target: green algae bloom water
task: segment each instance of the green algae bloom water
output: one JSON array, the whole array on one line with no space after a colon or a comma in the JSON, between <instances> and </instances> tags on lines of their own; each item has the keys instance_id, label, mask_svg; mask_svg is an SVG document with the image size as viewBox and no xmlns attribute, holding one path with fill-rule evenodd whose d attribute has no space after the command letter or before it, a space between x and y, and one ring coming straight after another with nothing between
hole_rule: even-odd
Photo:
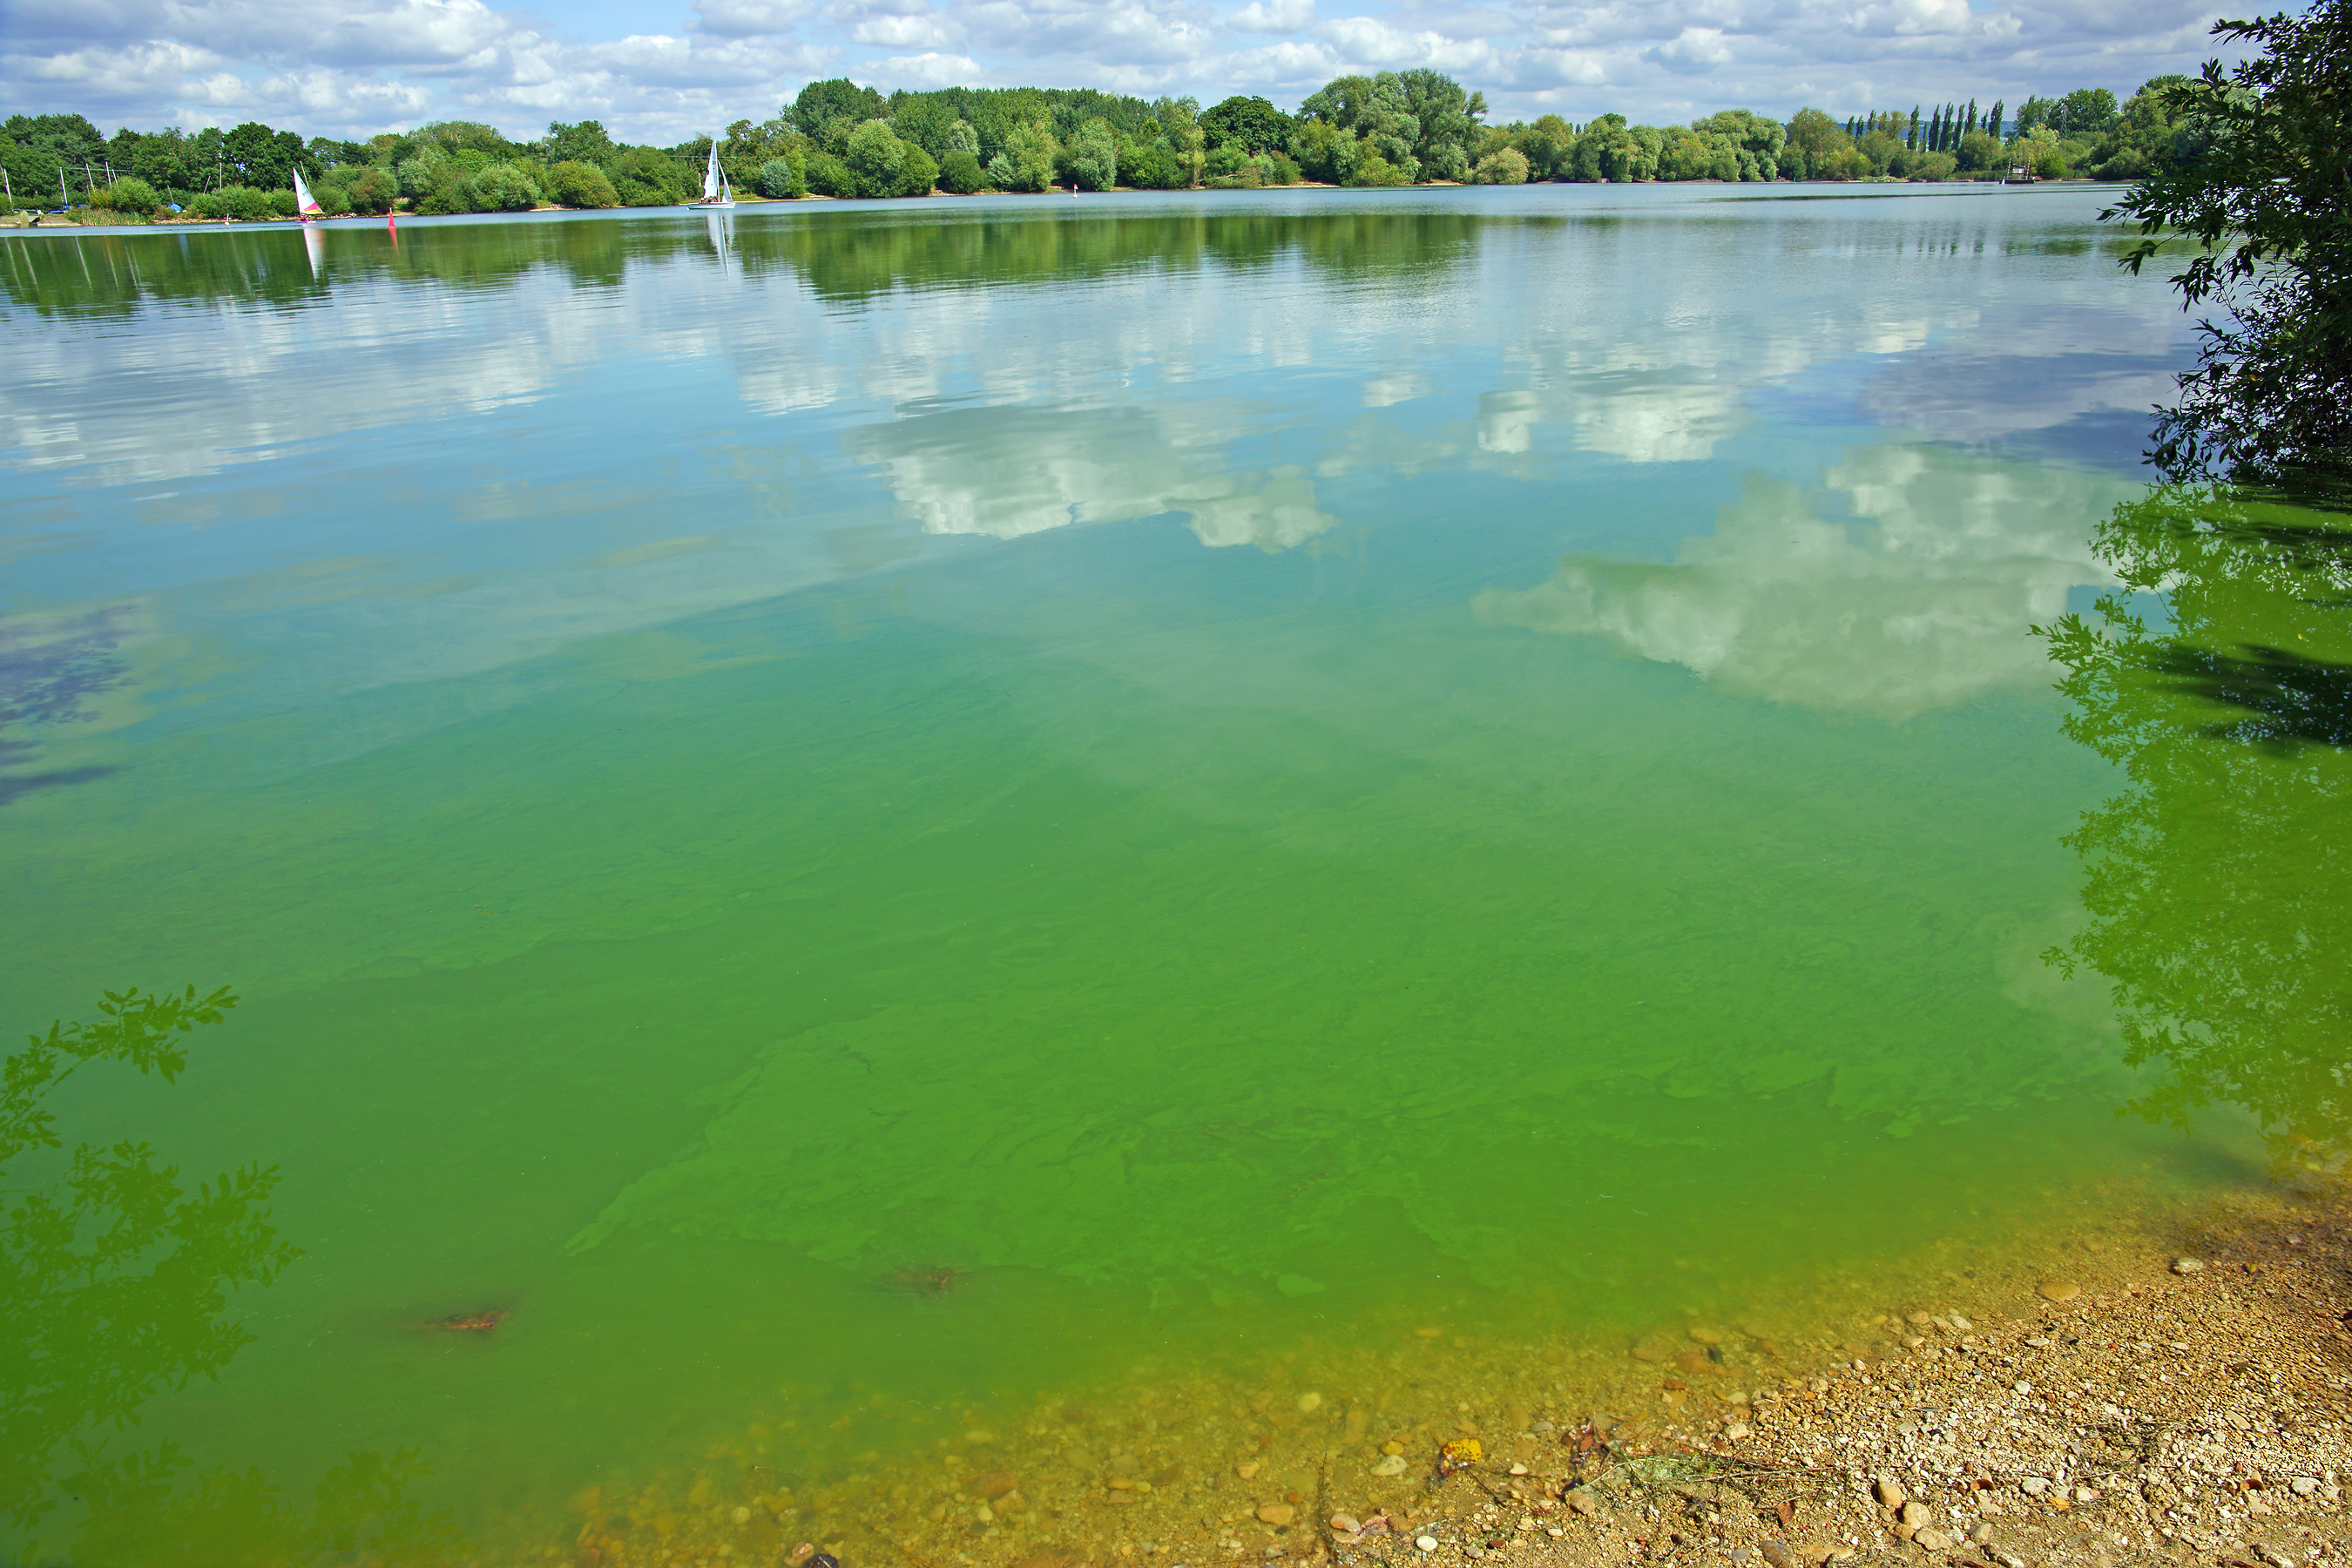
<instances>
[{"instance_id":1,"label":"green algae bloom water","mask_svg":"<svg viewBox=\"0 0 2352 1568\"><path fill-rule=\"evenodd\" d=\"M1790 1335L1812 1284L1949 1242L1984 1253L2118 1182L2195 1190L2241 1175L2254 1144L2226 1119L2185 1138L2116 1111L2150 1092L2100 973L2043 962L2086 930L2076 824L2122 783L2118 758L2069 739L2042 626L2123 588L2094 531L2137 496L2143 424L2188 342L2161 279L2123 276L2088 192L1789 199L1710 185L752 205L728 216L631 216L20 237L0 247L10 374L0 390L0 836L9 1025L36 1031L120 985L232 984L243 999L175 1084L89 1072L58 1106L73 1138L147 1140L189 1180L255 1162L278 1169L269 1221L300 1258L223 1309L253 1337L215 1379L157 1391L111 1452L176 1443L190 1478L251 1468L298 1501L350 1454L411 1466L413 1495L491 1553L564 1550L604 1496L652 1498L598 1561L656 1561L680 1520L887 1556L840 1523L862 1473L1035 1464L1019 1413L1156 1376L1288 1366L1307 1415L1319 1366L1419 1336L1624 1346L1696 1313ZM1021 1516L939 1521L921 1489L894 1506L983 1562L1024 1556ZM33 1561L73 1556L72 1503L23 1536ZM1367 1438L1335 1384L1332 1442ZM222 1553L277 1548L232 1522Z\"/></svg>"}]
</instances>

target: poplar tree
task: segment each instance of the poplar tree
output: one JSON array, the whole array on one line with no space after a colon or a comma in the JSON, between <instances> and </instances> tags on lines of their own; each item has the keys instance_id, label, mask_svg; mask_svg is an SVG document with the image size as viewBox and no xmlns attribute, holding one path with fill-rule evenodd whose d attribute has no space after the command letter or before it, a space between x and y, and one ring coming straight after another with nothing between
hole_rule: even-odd
<instances>
[{"instance_id":1,"label":"poplar tree","mask_svg":"<svg viewBox=\"0 0 2352 1568\"><path fill-rule=\"evenodd\" d=\"M1987 129L1989 134L1998 141L2001 139L2001 127L2005 105L2003 101L1997 100L1988 115Z\"/></svg>"},{"instance_id":2,"label":"poplar tree","mask_svg":"<svg viewBox=\"0 0 2352 1568\"><path fill-rule=\"evenodd\" d=\"M1909 116L1908 131L1906 143L1915 152L1919 151L1920 120L1920 107L1915 106Z\"/></svg>"}]
</instances>

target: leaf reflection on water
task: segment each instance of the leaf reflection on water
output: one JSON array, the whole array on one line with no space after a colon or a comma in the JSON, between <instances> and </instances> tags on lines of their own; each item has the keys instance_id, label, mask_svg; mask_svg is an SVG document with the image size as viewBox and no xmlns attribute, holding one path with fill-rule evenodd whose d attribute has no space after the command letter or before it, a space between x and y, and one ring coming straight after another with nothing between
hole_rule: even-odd
<instances>
[{"instance_id":1,"label":"leaf reflection on water","mask_svg":"<svg viewBox=\"0 0 2352 1568\"><path fill-rule=\"evenodd\" d=\"M2352 522L2339 502L2200 488L2158 489L2114 511L2094 542L2124 586L2098 601L2094 619L2070 614L2046 629L2052 658L2067 671L2058 689L2073 701L2067 734L2124 769L2129 786L2087 814L2067 843L2083 858L2088 926L2046 957L2060 970L2093 969L2111 981L2129 1064L2159 1068L2163 1077L2126 1110L2186 1130L2197 1110L2229 1104L2251 1113L2281 1156L2339 1152L2352 1136L2346 1029L2352 996L2339 961L2352 929L2345 890L2352 868ZM2170 624L2158 626L2133 605L2131 595L2162 592Z\"/></svg>"},{"instance_id":2,"label":"leaf reflection on water","mask_svg":"<svg viewBox=\"0 0 2352 1568\"><path fill-rule=\"evenodd\" d=\"M268 1285L300 1252L278 1237L264 1205L277 1181L276 1168L251 1164L186 1191L149 1144L126 1141L109 1146L82 1142L65 1153L61 1173L43 1184L0 1186L0 1313L11 1331L0 1353L0 1503L18 1533L17 1558L40 1562L53 1544L32 1535L70 1499L71 1562L89 1565L176 1560L226 1564L319 1561L364 1549L410 1563L449 1560L463 1544L451 1521L406 1495L411 1483L429 1473L415 1453L354 1453L317 1484L312 1512L290 1507L258 1468L201 1472L173 1440L123 1454L109 1449L154 1394L217 1374L254 1335L226 1314L233 1292ZM0 1100L0 1181L28 1154L64 1147L48 1099L86 1065L115 1062L173 1083L186 1065L186 1037L222 1020L239 1000L225 987L201 996L193 985L181 994L107 993L97 1023L57 1023L8 1058ZM70 707L64 685L50 682L51 710Z\"/></svg>"}]
</instances>

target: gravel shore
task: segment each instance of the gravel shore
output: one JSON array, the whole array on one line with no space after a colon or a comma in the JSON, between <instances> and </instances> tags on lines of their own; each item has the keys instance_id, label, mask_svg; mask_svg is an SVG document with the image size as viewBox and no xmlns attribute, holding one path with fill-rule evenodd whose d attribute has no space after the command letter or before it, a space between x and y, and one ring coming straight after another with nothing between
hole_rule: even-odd
<instances>
[{"instance_id":1,"label":"gravel shore","mask_svg":"<svg viewBox=\"0 0 2352 1568\"><path fill-rule=\"evenodd\" d=\"M1448 1499L1390 1535L1339 1530L1328 1547L1343 1563L1581 1565L1628 1562L1792 1565L1869 1559L2000 1568L2158 1561L2291 1568L2352 1551L2338 1481L2352 1470L2351 1228L2341 1192L2307 1184L2242 1196L2155 1248L2143 1238L2084 1255L2080 1269L2011 1281L2011 1302L1968 1315L1922 1307L1856 1324L1885 1348L1758 1389L1709 1392L1706 1376L1661 1377L1660 1400L1714 1400L1723 1414L1679 1440L1635 1422L1538 1423L1536 1461L1469 1470L1440 1483ZM1723 1364L1714 1330L1693 1331L1708 1370Z\"/></svg>"}]
</instances>

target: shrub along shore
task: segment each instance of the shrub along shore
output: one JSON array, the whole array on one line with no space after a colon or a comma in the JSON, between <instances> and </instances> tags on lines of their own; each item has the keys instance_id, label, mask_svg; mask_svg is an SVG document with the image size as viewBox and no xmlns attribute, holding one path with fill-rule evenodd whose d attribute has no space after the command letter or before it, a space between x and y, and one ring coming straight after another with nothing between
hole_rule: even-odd
<instances>
[{"instance_id":1,"label":"shrub along shore","mask_svg":"<svg viewBox=\"0 0 2352 1568\"><path fill-rule=\"evenodd\" d=\"M1483 95L1433 69L1338 78L1287 113L1263 98L1232 97L1203 112L1193 99L1145 100L1084 89L950 89L885 94L842 79L811 83L768 121L737 121L717 143L720 163L740 193L778 199L1117 189L1250 188L1312 183L1361 187L1445 183L1998 179L2015 175L2136 179L2164 162L2179 133L2158 78L2122 104L2104 88L1980 110L1976 100L1838 118L1809 107L1785 121L1735 109L1673 127L1634 125L1614 113L1575 123L1556 115L1492 126ZM711 139L665 148L615 142L597 121L550 124L544 137L519 143L487 124L446 121L359 142L302 137L253 121L226 130L102 132L81 114L17 115L0 124L1 211L65 209L81 223L291 218L298 170L329 215L441 214L677 205L697 195Z\"/></svg>"}]
</instances>

